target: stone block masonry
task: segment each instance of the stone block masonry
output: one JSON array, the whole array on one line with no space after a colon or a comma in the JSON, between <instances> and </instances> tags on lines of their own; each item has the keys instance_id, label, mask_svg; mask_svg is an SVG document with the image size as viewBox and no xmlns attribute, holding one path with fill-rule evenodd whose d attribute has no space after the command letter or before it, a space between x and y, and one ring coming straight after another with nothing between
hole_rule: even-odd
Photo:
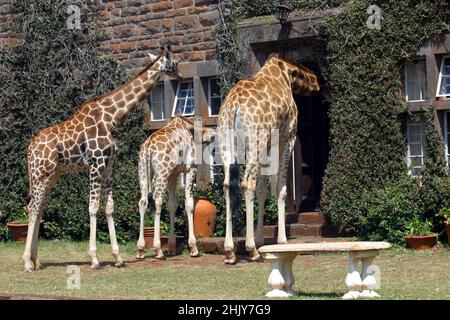
<instances>
[{"instance_id":1,"label":"stone block masonry","mask_svg":"<svg viewBox=\"0 0 450 320\"><path fill-rule=\"evenodd\" d=\"M213 30L220 21L218 0L174 0L170 1L152 0L104 0L98 2L99 13L98 18L99 28L103 35L98 50L99 55L110 55L121 62L132 74L148 62L147 52L157 53L159 47L167 45L172 46L173 51L178 54L182 61L202 61L215 59L215 47L213 35ZM11 45L18 38L9 30L7 21L11 19L11 6L12 0L0 0L0 40L6 45Z\"/></svg>"},{"instance_id":2,"label":"stone block masonry","mask_svg":"<svg viewBox=\"0 0 450 320\"><path fill-rule=\"evenodd\" d=\"M98 49L99 55L110 55L120 61L131 72L135 72L143 66L148 52L157 53L160 46L170 45L175 53L179 55L181 61L202 61L215 59L215 47L213 35L213 30L220 20L217 0L179 0L171 1L149 0L122 0L118 1L103 1L99 6L100 12L99 17L100 29L103 33L102 43Z\"/></svg>"}]
</instances>

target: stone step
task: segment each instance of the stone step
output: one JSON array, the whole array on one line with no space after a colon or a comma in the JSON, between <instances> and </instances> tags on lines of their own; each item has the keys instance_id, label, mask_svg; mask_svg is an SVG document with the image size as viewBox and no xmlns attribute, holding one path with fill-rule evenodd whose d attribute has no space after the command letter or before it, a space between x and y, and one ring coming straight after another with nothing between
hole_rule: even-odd
<instances>
[{"instance_id":1,"label":"stone step","mask_svg":"<svg viewBox=\"0 0 450 320\"><path fill-rule=\"evenodd\" d=\"M293 224L286 224L286 236L289 240L289 238L296 238L304 236L308 236L317 237L321 236L321 232L322 224L305 224L295 223ZM271 238L277 238L278 234L278 225L273 225L271 226L264 226L264 232L263 230L264 237Z\"/></svg>"},{"instance_id":2,"label":"stone step","mask_svg":"<svg viewBox=\"0 0 450 320\"><path fill-rule=\"evenodd\" d=\"M198 248L202 253L213 254L217 254L224 255L224 237L217 237L215 238L201 238L197 239L197 244ZM301 236L303 237L288 240L289 243L314 243L326 241L342 241L341 237L338 239L315 237ZM245 237L236 237L232 240L234 240L235 250L236 254L243 255L248 255L248 254L245 248ZM277 239L273 237L265 238L264 244L267 245L276 244Z\"/></svg>"},{"instance_id":3,"label":"stone step","mask_svg":"<svg viewBox=\"0 0 450 320\"><path fill-rule=\"evenodd\" d=\"M319 213L321 212L302 212L301 214L300 212L298 219L298 223L303 224L307 224L324 225L325 223L325 218Z\"/></svg>"},{"instance_id":4,"label":"stone step","mask_svg":"<svg viewBox=\"0 0 450 320\"><path fill-rule=\"evenodd\" d=\"M291 213L287 213L286 216L286 224L294 224L298 223L305 224L323 224L325 223L325 219L320 213L320 212L315 211L313 212Z\"/></svg>"}]
</instances>

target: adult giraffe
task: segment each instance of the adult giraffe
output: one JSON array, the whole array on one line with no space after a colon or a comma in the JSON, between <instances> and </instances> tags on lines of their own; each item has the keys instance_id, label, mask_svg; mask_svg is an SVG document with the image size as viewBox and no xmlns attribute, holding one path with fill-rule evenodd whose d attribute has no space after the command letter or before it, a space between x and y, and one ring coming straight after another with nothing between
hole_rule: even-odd
<instances>
[{"instance_id":1,"label":"adult giraffe","mask_svg":"<svg viewBox=\"0 0 450 320\"><path fill-rule=\"evenodd\" d=\"M296 139L298 110L292 94L309 95L317 94L320 89L316 76L313 72L291 60L282 57L277 54L272 54L256 75L248 79L240 81L232 88L221 107L218 118L218 125L219 145L224 167L224 191L226 203L226 234L224 246L226 256L225 263L233 265L236 261L232 236L232 214L237 215L239 211L240 200L239 185L239 164L237 160L245 157L245 171L241 182L241 186L245 196L246 214L246 248L255 262L260 256L256 248L254 237L254 221L253 207L254 195L256 190L259 206L257 230L257 242L258 246L263 244L263 228L264 204L267 194L267 175L259 173L264 167L269 147L276 142L274 138L278 137L278 153L270 154L279 165L276 173L272 174L271 188L273 194L278 197L278 243L286 243L285 220L286 175L289 162ZM247 144L243 149L241 145L244 139L249 139ZM237 136L238 142L234 141Z\"/></svg>"},{"instance_id":2,"label":"adult giraffe","mask_svg":"<svg viewBox=\"0 0 450 320\"><path fill-rule=\"evenodd\" d=\"M155 232L153 245L156 251L156 259L165 259L161 249L160 232L160 215L163 198L167 189L168 194L168 207L170 215L170 230L169 245L170 251L174 251L175 244L174 229L174 221L177 204L176 199L176 182L180 173L186 173L185 188L185 208L188 220L188 225L190 256L195 257L199 256L193 226L193 216L194 202L192 190L197 171L196 156L202 154L202 142L210 140L215 134L214 130L206 127L199 126L182 116L177 115L166 125L154 133L145 141L140 150L138 167L141 196L139 203L140 219L140 233L137 245L138 249L137 258L143 260L145 247L144 232L144 216L149 203L154 213L154 220ZM201 135L198 142L194 137L197 133ZM154 184L153 193L151 186L154 177Z\"/></svg>"},{"instance_id":3,"label":"adult giraffe","mask_svg":"<svg viewBox=\"0 0 450 320\"><path fill-rule=\"evenodd\" d=\"M89 204L90 226L89 254L91 258L91 268L96 269L100 268L96 253L96 217L99 207L101 186L104 185L105 210L109 231L112 253L115 259L115 264L118 268L124 264L120 256L115 231L113 218L112 169L118 148L112 134L115 130L135 108L138 103L144 99L163 73L178 77L178 61L174 59L169 47L163 49L159 56L150 55L152 62L128 82L108 93L84 103L68 120L40 131L30 142L27 153L30 190L29 191L30 200L27 207L29 216L28 232L23 260L25 266L25 270L30 272L39 267L39 263L37 259L37 246L39 230L39 223L43 207L48 197L51 188L55 183L62 172L70 172L84 170L89 170L90 176L90 199Z\"/></svg>"}]
</instances>

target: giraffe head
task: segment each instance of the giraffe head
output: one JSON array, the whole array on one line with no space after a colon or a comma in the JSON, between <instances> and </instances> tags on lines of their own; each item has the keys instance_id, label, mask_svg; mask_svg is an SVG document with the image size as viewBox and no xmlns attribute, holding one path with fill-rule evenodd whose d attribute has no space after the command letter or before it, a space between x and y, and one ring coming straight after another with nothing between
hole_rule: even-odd
<instances>
[{"instance_id":1,"label":"giraffe head","mask_svg":"<svg viewBox=\"0 0 450 320\"><path fill-rule=\"evenodd\" d=\"M168 75L175 78L179 79L183 78L178 68L179 60L174 58L170 45L162 49L162 51L159 56L154 55L150 53L149 52L150 59L151 57L152 62L156 60L160 60L160 62L159 71Z\"/></svg>"},{"instance_id":2,"label":"giraffe head","mask_svg":"<svg viewBox=\"0 0 450 320\"><path fill-rule=\"evenodd\" d=\"M317 95L320 90L320 86L316 75L312 71L301 65L297 64L292 67L290 71L291 79L291 84L293 93L299 95L303 95L308 96Z\"/></svg>"},{"instance_id":3,"label":"giraffe head","mask_svg":"<svg viewBox=\"0 0 450 320\"><path fill-rule=\"evenodd\" d=\"M281 56L275 53L270 55L268 59L269 68L273 68L274 64L289 79L293 93L298 95L302 95L309 96L318 94L320 90L320 86L316 74L312 71L305 67L290 59Z\"/></svg>"}]
</instances>

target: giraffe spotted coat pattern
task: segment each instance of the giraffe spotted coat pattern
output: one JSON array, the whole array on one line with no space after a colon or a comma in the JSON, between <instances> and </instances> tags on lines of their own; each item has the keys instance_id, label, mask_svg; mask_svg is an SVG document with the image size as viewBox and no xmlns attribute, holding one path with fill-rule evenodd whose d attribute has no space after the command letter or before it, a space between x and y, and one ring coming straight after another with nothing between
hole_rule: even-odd
<instances>
[{"instance_id":1,"label":"giraffe spotted coat pattern","mask_svg":"<svg viewBox=\"0 0 450 320\"><path fill-rule=\"evenodd\" d=\"M117 144L113 136L114 131L146 96L163 73L178 77L178 61L173 58L170 48L165 48L158 57L150 54L152 62L128 82L109 93L91 100L80 106L73 116L61 123L42 130L30 141L27 152L29 181L29 191L30 199L27 207L29 216L29 223L25 251L23 257L26 271L32 271L38 268L37 249L39 226L43 208L51 190L61 173L85 170L89 171L90 183L89 213L90 217L90 229L89 254L91 258L91 267L96 269L100 267L96 253L96 218L99 207L101 186L104 186L104 201L112 253L115 258L117 268L124 265L120 255L115 232L113 215L112 176L113 165L117 151Z\"/></svg>"},{"instance_id":2,"label":"giraffe spotted coat pattern","mask_svg":"<svg viewBox=\"0 0 450 320\"><path fill-rule=\"evenodd\" d=\"M192 190L197 170L197 164L195 160L198 155L202 155L202 142L210 140L215 132L211 129L199 126L178 114L165 126L151 135L142 146L140 151L138 168L141 194L141 198L139 202L140 220L140 233L137 245L138 249L137 258L143 259L145 243L144 236L144 216L150 200L151 206L154 211L154 245L157 259L164 259L164 255L161 249L160 232L160 216L162 203L166 190L168 191L168 207L170 215L170 229L169 246L171 253L175 252L174 222L177 205L175 196L177 180L181 172L186 174L185 185L185 209L187 214L189 239L190 255L195 258L199 255L194 234L193 223L193 211L194 203ZM194 137L200 135L198 142ZM155 184L152 193L152 182Z\"/></svg>"},{"instance_id":3,"label":"giraffe spotted coat pattern","mask_svg":"<svg viewBox=\"0 0 450 320\"><path fill-rule=\"evenodd\" d=\"M298 111L292 94L305 95L314 95L318 93L320 88L316 75L311 71L291 60L282 57L277 54L272 54L267 60L263 67L251 78L239 81L230 91L219 112L217 129L219 138L219 146L224 168L224 191L226 203L226 234L224 247L226 255L225 263L232 264L236 262L232 232L232 213L238 215L240 201L239 192L239 164L245 164L245 169L241 182L241 187L245 197L246 215L246 248L254 260L258 260L260 256L256 247L263 244L263 227L264 205L267 194L268 176L271 176L271 191L278 199L278 243L286 243L285 224L285 212L286 184L287 169L296 139ZM253 204L255 191L257 195L259 206L256 243L254 237L254 223ZM272 167L267 170L268 166L275 166L275 173Z\"/></svg>"}]
</instances>

